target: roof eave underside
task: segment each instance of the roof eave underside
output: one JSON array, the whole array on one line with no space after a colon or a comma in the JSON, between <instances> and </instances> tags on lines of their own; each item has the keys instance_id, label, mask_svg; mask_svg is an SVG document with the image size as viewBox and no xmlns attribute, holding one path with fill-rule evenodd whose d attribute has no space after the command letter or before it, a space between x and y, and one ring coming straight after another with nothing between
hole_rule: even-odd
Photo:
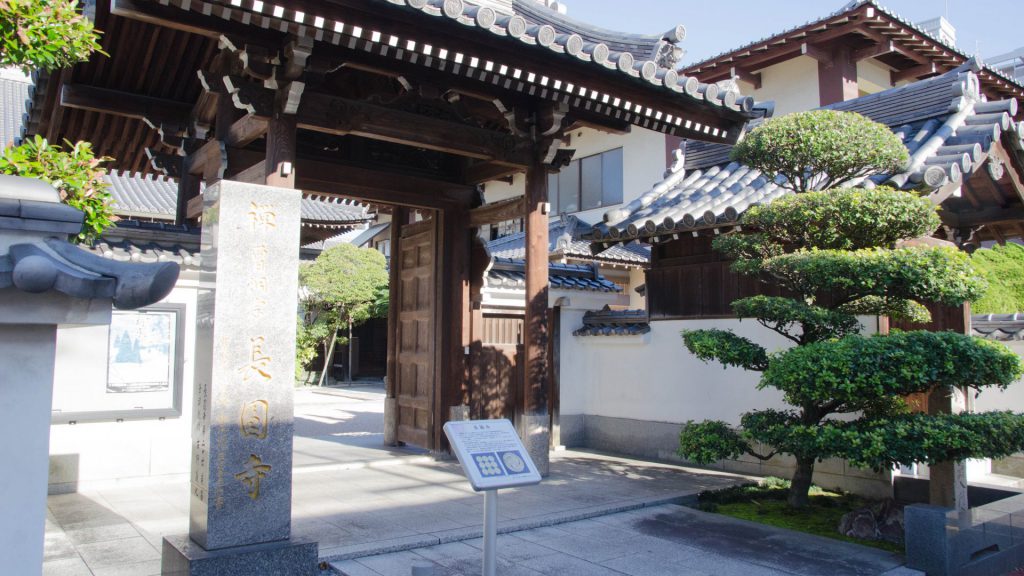
<instances>
[{"instance_id":1,"label":"roof eave underside","mask_svg":"<svg viewBox=\"0 0 1024 576\"><path fill-rule=\"evenodd\" d=\"M618 122L696 139L733 142L752 113L753 101L734 92L724 93L648 62L638 62L627 52L615 53L581 41L578 35L557 34L551 26L533 26L521 17L498 17L490 9L459 3L444 3L445 7L460 5L462 12L458 14L414 1L397 3L387 0L290 1L287 8L248 0L172 0L165 6L158 0L114 0L97 8L97 26L104 30L103 45L110 58L97 55L91 61L72 70L43 77L33 98L28 133L34 134L56 125L55 137L92 140L100 152L117 158L115 167L130 171L150 171L143 150L157 144L157 135L141 121L97 112L60 108L57 93L65 81L117 90L194 105L201 88L194 71L209 63L217 49L215 38L222 33L235 37L250 34L254 41L282 40L286 34L311 37L321 42L326 52L370 59L398 70L418 69L423 73L453 77L491 93L500 93L509 101L558 103Z\"/></svg>"}]
</instances>

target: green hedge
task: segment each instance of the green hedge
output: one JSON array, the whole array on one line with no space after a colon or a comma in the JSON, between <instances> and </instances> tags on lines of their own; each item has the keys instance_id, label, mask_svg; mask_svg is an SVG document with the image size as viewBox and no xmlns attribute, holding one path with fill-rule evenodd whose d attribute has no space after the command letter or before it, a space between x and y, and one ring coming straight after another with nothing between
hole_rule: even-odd
<instances>
[{"instance_id":1,"label":"green hedge","mask_svg":"<svg viewBox=\"0 0 1024 576\"><path fill-rule=\"evenodd\" d=\"M1005 313L1024 312L1024 246L1017 244L1008 244L988 249L981 249L972 254L972 262L977 272L983 275L989 282L989 287L982 297L972 302L972 312L976 314Z\"/></svg>"}]
</instances>

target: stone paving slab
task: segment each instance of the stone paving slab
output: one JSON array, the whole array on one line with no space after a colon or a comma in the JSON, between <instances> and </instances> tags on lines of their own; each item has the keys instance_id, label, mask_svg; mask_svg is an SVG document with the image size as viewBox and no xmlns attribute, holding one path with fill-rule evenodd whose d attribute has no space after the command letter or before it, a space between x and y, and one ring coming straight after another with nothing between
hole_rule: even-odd
<instances>
[{"instance_id":1,"label":"stone paving slab","mask_svg":"<svg viewBox=\"0 0 1024 576\"><path fill-rule=\"evenodd\" d=\"M498 536L497 555L500 574L527 576L675 576L679 575L712 576L909 576L917 572L902 568L902 556L880 550L702 512L677 505L661 505ZM413 564L427 562L434 566L434 576L478 576L481 572L483 539L477 539L391 553L332 562L330 567L343 576L408 576Z\"/></svg>"}]
</instances>

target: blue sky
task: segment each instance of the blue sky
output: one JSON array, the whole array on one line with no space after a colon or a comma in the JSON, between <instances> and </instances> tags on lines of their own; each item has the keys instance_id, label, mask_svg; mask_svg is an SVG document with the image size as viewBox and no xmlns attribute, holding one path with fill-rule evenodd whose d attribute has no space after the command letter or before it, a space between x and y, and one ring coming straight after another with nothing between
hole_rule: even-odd
<instances>
[{"instance_id":1,"label":"blue sky","mask_svg":"<svg viewBox=\"0 0 1024 576\"><path fill-rule=\"evenodd\" d=\"M828 0L821 2L785 0L563 0L568 7L568 15L595 25L620 31L650 34L663 32L680 23L687 27L687 37L682 45L688 51L682 62L692 63L824 16L837 10L845 4L842 0ZM1024 46L1024 0L885 0L881 5L912 22L917 22L945 14L957 30L957 46L969 55L979 51L983 58L989 58Z\"/></svg>"}]
</instances>

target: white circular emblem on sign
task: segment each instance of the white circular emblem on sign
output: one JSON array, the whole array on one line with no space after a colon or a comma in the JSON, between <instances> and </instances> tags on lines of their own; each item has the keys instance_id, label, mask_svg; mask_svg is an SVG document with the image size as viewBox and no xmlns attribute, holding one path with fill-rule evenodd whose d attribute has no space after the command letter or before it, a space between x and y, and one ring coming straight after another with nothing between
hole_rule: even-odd
<instances>
[{"instance_id":1,"label":"white circular emblem on sign","mask_svg":"<svg viewBox=\"0 0 1024 576\"><path fill-rule=\"evenodd\" d=\"M513 452L503 453L502 460L506 468L512 473L520 473L524 471L526 467L524 460L517 454Z\"/></svg>"}]
</instances>

